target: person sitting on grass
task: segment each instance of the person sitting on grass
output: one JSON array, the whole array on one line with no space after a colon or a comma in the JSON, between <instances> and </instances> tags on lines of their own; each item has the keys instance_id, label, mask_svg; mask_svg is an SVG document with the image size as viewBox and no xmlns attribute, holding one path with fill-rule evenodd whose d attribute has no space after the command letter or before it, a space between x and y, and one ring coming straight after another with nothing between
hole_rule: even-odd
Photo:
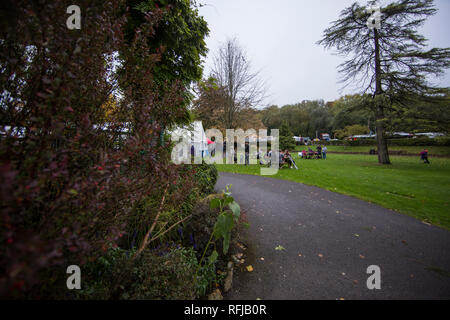
<instances>
[{"instance_id":1,"label":"person sitting on grass","mask_svg":"<svg viewBox=\"0 0 450 320\"><path fill-rule=\"evenodd\" d=\"M282 151L280 149L279 152L279 164L280 168L284 165L285 161L284 160L284 155Z\"/></svg>"},{"instance_id":2,"label":"person sitting on grass","mask_svg":"<svg viewBox=\"0 0 450 320\"><path fill-rule=\"evenodd\" d=\"M302 158L305 159L307 158L307 154L306 150L303 150L302 153Z\"/></svg>"},{"instance_id":3,"label":"person sitting on grass","mask_svg":"<svg viewBox=\"0 0 450 320\"><path fill-rule=\"evenodd\" d=\"M284 162L285 162L290 166L288 167L292 168L292 165L291 156L288 150L286 149L284 153L283 159L284 157Z\"/></svg>"},{"instance_id":4,"label":"person sitting on grass","mask_svg":"<svg viewBox=\"0 0 450 320\"><path fill-rule=\"evenodd\" d=\"M281 149L278 154L279 158L279 168L281 168L284 164L284 156L282 152L281 153ZM272 166L272 151L269 152L270 156L268 157L267 166L270 167ZM276 152L275 155L273 156L276 156Z\"/></svg>"},{"instance_id":5,"label":"person sitting on grass","mask_svg":"<svg viewBox=\"0 0 450 320\"><path fill-rule=\"evenodd\" d=\"M322 148L319 144L317 147L317 158L320 159L322 158Z\"/></svg>"},{"instance_id":6,"label":"person sitting on grass","mask_svg":"<svg viewBox=\"0 0 450 320\"><path fill-rule=\"evenodd\" d=\"M426 149L422 149L424 150L420 153L421 157L421 160L424 161L425 164L430 164L430 163L428 159L428 150Z\"/></svg>"}]
</instances>

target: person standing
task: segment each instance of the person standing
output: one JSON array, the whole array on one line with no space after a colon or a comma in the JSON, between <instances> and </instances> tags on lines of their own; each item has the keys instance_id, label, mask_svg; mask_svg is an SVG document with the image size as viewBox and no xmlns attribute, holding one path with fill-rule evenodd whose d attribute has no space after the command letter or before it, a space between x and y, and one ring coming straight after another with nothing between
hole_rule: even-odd
<instances>
[{"instance_id":1,"label":"person standing","mask_svg":"<svg viewBox=\"0 0 450 320\"><path fill-rule=\"evenodd\" d=\"M327 148L325 145L322 149L322 157L325 161L326 159Z\"/></svg>"},{"instance_id":2,"label":"person standing","mask_svg":"<svg viewBox=\"0 0 450 320\"><path fill-rule=\"evenodd\" d=\"M245 165L249 165L250 149L249 144L247 141L245 144Z\"/></svg>"},{"instance_id":3,"label":"person standing","mask_svg":"<svg viewBox=\"0 0 450 320\"><path fill-rule=\"evenodd\" d=\"M428 159L428 150L426 149L422 149L424 150L420 153L421 157L421 160L423 160L425 164L430 164L429 160Z\"/></svg>"}]
</instances>

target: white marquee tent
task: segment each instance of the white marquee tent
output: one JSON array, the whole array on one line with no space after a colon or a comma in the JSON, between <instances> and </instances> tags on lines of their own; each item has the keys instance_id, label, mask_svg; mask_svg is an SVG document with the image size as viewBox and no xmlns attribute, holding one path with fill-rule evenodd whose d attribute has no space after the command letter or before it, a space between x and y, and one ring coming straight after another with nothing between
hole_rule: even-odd
<instances>
[{"instance_id":1,"label":"white marquee tent","mask_svg":"<svg viewBox=\"0 0 450 320\"><path fill-rule=\"evenodd\" d=\"M208 144L206 135L201 121L195 121L189 125L182 127L178 127L171 131L171 135L175 137L175 136L182 137L186 141L190 141L190 146L194 146L195 156L202 156L202 150L204 156L207 155L208 148Z\"/></svg>"}]
</instances>

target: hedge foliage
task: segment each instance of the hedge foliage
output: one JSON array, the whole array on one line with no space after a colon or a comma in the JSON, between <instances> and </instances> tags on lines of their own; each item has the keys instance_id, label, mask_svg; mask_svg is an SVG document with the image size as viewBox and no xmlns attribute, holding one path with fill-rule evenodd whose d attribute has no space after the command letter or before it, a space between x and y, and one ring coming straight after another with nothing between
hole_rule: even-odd
<instances>
[{"instance_id":1,"label":"hedge foliage","mask_svg":"<svg viewBox=\"0 0 450 320\"><path fill-rule=\"evenodd\" d=\"M438 137L433 139L426 137L415 138L391 139L387 139L388 145L393 146L450 146L450 137L444 136L446 137ZM317 144L337 146L376 146L377 144L376 139L360 139L356 140L347 140L327 141L323 141L317 142Z\"/></svg>"}]
</instances>

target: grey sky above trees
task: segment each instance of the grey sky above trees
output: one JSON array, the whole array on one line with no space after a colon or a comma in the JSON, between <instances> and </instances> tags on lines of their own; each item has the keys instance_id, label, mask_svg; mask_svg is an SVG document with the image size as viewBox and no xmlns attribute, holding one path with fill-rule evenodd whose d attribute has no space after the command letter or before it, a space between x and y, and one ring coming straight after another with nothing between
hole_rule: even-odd
<instances>
[{"instance_id":1,"label":"grey sky above trees","mask_svg":"<svg viewBox=\"0 0 450 320\"><path fill-rule=\"evenodd\" d=\"M328 101L338 99L341 95L353 93L352 87L341 91L342 85L338 83L339 78L337 66L345 60L315 44L321 37L323 30L327 28L331 22L338 19L341 10L355 2L354 0L321 0L317 1L301 0L281 0L277 1L259 0L203 0L204 7L200 8L200 14L204 16L210 28L210 35L207 39L207 45L210 50L205 66L205 74L208 74L213 65L213 56L222 43L231 37L237 37L240 43L245 49L255 71L261 70L261 77L267 81L270 96L261 107L270 104L282 105L299 102L305 99L324 99ZM450 47L450 0L434 0L439 13L429 18L420 32L428 39L430 47ZM435 82L440 86L450 87L450 71ZM357 1L362 5L366 1ZM381 1L382 5L388 1Z\"/></svg>"}]
</instances>

